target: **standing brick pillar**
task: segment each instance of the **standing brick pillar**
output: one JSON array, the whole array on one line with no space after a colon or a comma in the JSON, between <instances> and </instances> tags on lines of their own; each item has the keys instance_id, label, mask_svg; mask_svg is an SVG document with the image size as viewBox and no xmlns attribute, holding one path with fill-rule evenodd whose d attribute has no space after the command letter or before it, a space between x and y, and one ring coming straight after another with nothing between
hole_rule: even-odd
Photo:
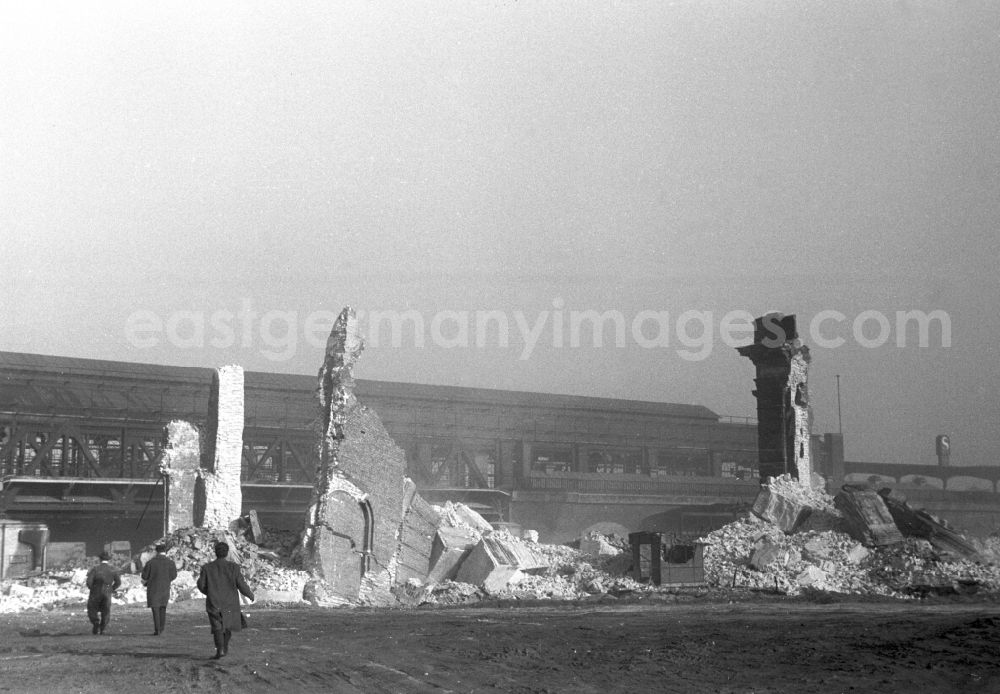
<instances>
[{"instance_id":1,"label":"standing brick pillar","mask_svg":"<svg viewBox=\"0 0 1000 694\"><path fill-rule=\"evenodd\" d=\"M242 464L244 417L244 373L242 367L235 364L218 368L214 374L207 419L205 449L203 453L201 479L204 489L204 513L196 512L197 525L207 528L228 529L231 523L241 516L242 508L241 475ZM202 506L198 499L197 507Z\"/></svg>"},{"instance_id":2,"label":"standing brick pillar","mask_svg":"<svg viewBox=\"0 0 1000 694\"><path fill-rule=\"evenodd\" d=\"M165 505L164 534L169 534L180 528L194 526L194 507L195 491L200 469L200 441L198 431L194 425L186 421L174 420L166 426L167 443L159 470L164 477L166 503Z\"/></svg>"},{"instance_id":3,"label":"standing brick pillar","mask_svg":"<svg viewBox=\"0 0 1000 694\"><path fill-rule=\"evenodd\" d=\"M759 470L762 482L786 473L806 484L810 483L811 472L810 447L811 414L808 403L807 377L810 360L809 350L798 338L795 316L771 313L755 320L754 343L737 349L739 354L752 360L756 368L755 389L753 393L757 399L758 428Z\"/></svg>"}]
</instances>

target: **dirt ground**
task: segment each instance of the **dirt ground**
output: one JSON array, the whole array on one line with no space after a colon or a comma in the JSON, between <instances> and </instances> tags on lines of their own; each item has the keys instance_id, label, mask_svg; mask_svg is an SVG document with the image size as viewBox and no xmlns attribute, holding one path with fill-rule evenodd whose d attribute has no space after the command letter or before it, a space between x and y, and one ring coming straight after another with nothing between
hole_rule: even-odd
<instances>
[{"instance_id":1,"label":"dirt ground","mask_svg":"<svg viewBox=\"0 0 1000 694\"><path fill-rule=\"evenodd\" d=\"M528 692L1000 692L1000 605L993 602L935 599L908 602L810 601L773 598L731 602L724 600L681 600L604 600L563 605L505 605L407 609L330 609L248 606L250 628L234 635L229 656L216 662L202 603L171 605L166 634L153 637L150 613L145 608L116 606L107 635L93 636L82 609L0 615L0 692L362 692L366 693Z\"/></svg>"}]
</instances>

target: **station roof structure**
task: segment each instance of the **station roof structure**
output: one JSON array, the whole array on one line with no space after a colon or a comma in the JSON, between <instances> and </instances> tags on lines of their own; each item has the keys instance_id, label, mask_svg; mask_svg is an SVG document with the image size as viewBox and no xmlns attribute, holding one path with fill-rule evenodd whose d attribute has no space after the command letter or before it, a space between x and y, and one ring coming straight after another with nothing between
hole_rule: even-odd
<instances>
[{"instance_id":1,"label":"station roof structure","mask_svg":"<svg viewBox=\"0 0 1000 694\"><path fill-rule=\"evenodd\" d=\"M78 358L0 351L0 413L11 415L62 415L67 413L100 419L125 419L131 422L162 422L169 419L201 420L207 410L213 369ZM705 406L584 396L357 379L355 393L362 402L401 400L455 405L546 408L584 412L611 412L714 422L720 417ZM247 397L246 416L248 425L304 428L317 418L316 376L248 371L244 373Z\"/></svg>"}]
</instances>

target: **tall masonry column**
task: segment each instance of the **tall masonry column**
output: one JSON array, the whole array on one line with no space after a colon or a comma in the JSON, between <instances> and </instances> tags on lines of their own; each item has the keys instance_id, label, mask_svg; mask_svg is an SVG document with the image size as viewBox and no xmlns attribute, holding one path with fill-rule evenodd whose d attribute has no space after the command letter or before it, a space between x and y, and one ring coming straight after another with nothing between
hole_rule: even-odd
<instances>
[{"instance_id":1,"label":"tall masonry column","mask_svg":"<svg viewBox=\"0 0 1000 694\"><path fill-rule=\"evenodd\" d=\"M189 422L174 419L166 426L167 441L159 471L164 476L165 492L165 506L164 535L168 535L180 528L195 526L194 512L197 481L200 471L200 437L197 428Z\"/></svg>"},{"instance_id":2,"label":"tall masonry column","mask_svg":"<svg viewBox=\"0 0 1000 694\"><path fill-rule=\"evenodd\" d=\"M195 519L203 528L226 529L242 515L242 499L241 482L244 420L244 373L242 367L234 364L218 368L213 376L203 455L201 476L204 492L204 510L201 514L200 503L196 503Z\"/></svg>"},{"instance_id":3,"label":"tall masonry column","mask_svg":"<svg viewBox=\"0 0 1000 694\"><path fill-rule=\"evenodd\" d=\"M759 465L761 481L787 473L809 485L811 474L810 445L811 413L809 408L807 378L810 359L809 349L798 338L795 316L778 313L770 313L756 319L753 344L737 348L739 354L749 358L756 367L755 389L753 393L757 400Z\"/></svg>"}]
</instances>

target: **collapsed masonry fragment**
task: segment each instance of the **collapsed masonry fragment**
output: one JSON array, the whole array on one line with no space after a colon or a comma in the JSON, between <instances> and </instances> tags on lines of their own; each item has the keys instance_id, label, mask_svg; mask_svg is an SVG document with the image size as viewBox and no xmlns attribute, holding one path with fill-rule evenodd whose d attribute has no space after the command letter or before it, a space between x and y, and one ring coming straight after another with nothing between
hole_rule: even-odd
<instances>
[{"instance_id":1,"label":"collapsed masonry fragment","mask_svg":"<svg viewBox=\"0 0 1000 694\"><path fill-rule=\"evenodd\" d=\"M549 567L546 558L533 550L525 543L491 534L483 537L469 552L464 558L456 574L456 581L482 586L487 593L495 593L521 577L522 573L540 572Z\"/></svg>"},{"instance_id":2,"label":"collapsed masonry fragment","mask_svg":"<svg viewBox=\"0 0 1000 694\"><path fill-rule=\"evenodd\" d=\"M222 366L214 372L204 439L193 424L179 420L171 421L166 428L167 443L160 469L165 481L166 493L166 510L165 531L169 534L181 528L196 527L227 529L241 517L242 497L241 480L244 416L244 373L239 365Z\"/></svg>"},{"instance_id":3,"label":"collapsed masonry fragment","mask_svg":"<svg viewBox=\"0 0 1000 694\"><path fill-rule=\"evenodd\" d=\"M757 400L758 427L759 469L761 481L765 482L768 478L789 474L806 484L811 482L810 438L811 416L809 406L807 377L810 358L809 349L801 343L797 333L795 316L778 313L769 313L755 320L753 344L737 348L738 354L750 358L756 368L755 389L753 393Z\"/></svg>"},{"instance_id":4,"label":"collapsed masonry fragment","mask_svg":"<svg viewBox=\"0 0 1000 694\"><path fill-rule=\"evenodd\" d=\"M902 494L889 488L882 488L878 493L883 500L896 525L903 535L925 539L937 550L941 553L960 558L975 557L978 553L975 547L960 533L951 528L943 521L921 509L913 509Z\"/></svg>"},{"instance_id":5,"label":"collapsed masonry fragment","mask_svg":"<svg viewBox=\"0 0 1000 694\"><path fill-rule=\"evenodd\" d=\"M302 542L303 566L317 579L307 586L307 593L317 605L359 601L377 604L390 601L392 586L415 576L427 576L432 540L438 523L435 512L416 492L415 484L406 477L406 456L389 435L376 413L355 398L352 369L364 346L360 338L355 312L349 307L343 310L332 328L319 376L318 393L321 409L320 461L310 506L307 511Z\"/></svg>"},{"instance_id":6,"label":"collapsed masonry fragment","mask_svg":"<svg viewBox=\"0 0 1000 694\"><path fill-rule=\"evenodd\" d=\"M885 546L903 542L903 537L882 497L873 490L855 485L844 485L833 501L844 516L847 530L852 537L868 546Z\"/></svg>"}]
</instances>

